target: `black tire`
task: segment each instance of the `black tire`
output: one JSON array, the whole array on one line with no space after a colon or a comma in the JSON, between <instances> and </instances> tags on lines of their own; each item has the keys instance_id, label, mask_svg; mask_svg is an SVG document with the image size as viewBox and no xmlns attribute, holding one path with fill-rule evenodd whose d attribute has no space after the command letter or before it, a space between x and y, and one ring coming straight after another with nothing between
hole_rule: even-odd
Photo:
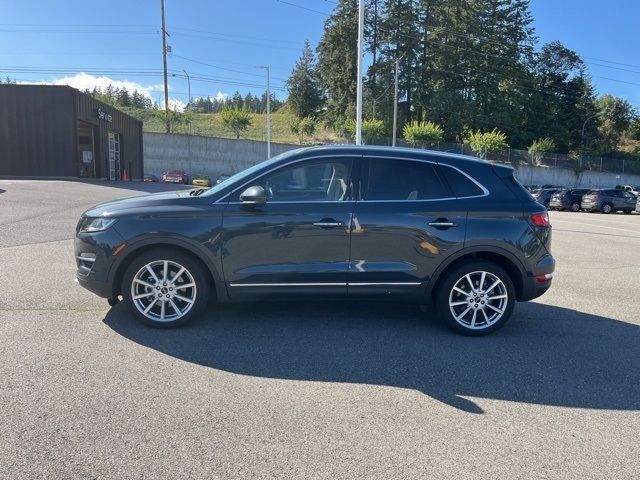
<instances>
[{"instance_id":1,"label":"black tire","mask_svg":"<svg viewBox=\"0 0 640 480\"><path fill-rule=\"evenodd\" d=\"M449 272L439 285L435 297L435 304L439 319L450 328L458 333L468 336L484 336L496 331L502 327L510 318L515 305L515 289L512 279L505 271L493 262L481 260L476 260L464 264ZM487 272L501 281L507 297L502 305L504 313L493 323L488 323L481 319L480 323L487 323L486 327L478 326L472 328L463 321L457 321L451 310L457 308L464 309L466 305L459 307L450 306L450 298L454 295L460 295L453 292L454 286L464 279L467 274L476 275L476 272ZM484 287L488 288L486 281Z\"/></svg>"},{"instance_id":2,"label":"black tire","mask_svg":"<svg viewBox=\"0 0 640 480\"><path fill-rule=\"evenodd\" d=\"M201 263L188 254L168 248L155 248L141 254L132 261L124 274L121 289L123 300L134 314L138 320L147 325L156 328L172 328L184 325L199 315L207 305L210 297L211 286L205 270ZM145 266L154 262L161 262L163 261L172 262L173 271L170 271L167 277L172 278L171 273L176 274L179 267L184 267L185 271L175 285L187 285L186 281L179 282L189 276L196 287L184 288L177 288L171 292L165 292L161 290L158 294L162 293L175 295L180 291L181 295L170 300L164 300L165 308L169 311L176 311L165 302L171 301L180 309L182 305L187 312L175 319L162 321L152 318L160 305L155 298L155 290L149 289L151 298L155 304L151 309L149 316L139 309L132 296L132 286L134 279ZM190 304L177 299L184 296L194 300Z\"/></svg>"},{"instance_id":3,"label":"black tire","mask_svg":"<svg viewBox=\"0 0 640 480\"><path fill-rule=\"evenodd\" d=\"M614 213L613 212L613 205L609 203L604 203L601 208L601 213L606 214Z\"/></svg>"},{"instance_id":4,"label":"black tire","mask_svg":"<svg viewBox=\"0 0 640 480\"><path fill-rule=\"evenodd\" d=\"M625 212L623 213L628 214L630 214L634 211L630 209L627 209L623 211Z\"/></svg>"},{"instance_id":5,"label":"black tire","mask_svg":"<svg viewBox=\"0 0 640 480\"><path fill-rule=\"evenodd\" d=\"M579 212L581 208L581 206L579 202L573 202L570 207L570 210L573 212Z\"/></svg>"}]
</instances>

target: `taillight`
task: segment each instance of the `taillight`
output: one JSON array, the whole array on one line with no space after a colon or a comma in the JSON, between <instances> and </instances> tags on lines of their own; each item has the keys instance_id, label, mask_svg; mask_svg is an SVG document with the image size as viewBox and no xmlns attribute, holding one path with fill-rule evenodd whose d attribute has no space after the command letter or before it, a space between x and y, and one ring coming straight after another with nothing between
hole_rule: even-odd
<instances>
[{"instance_id":1,"label":"taillight","mask_svg":"<svg viewBox=\"0 0 640 480\"><path fill-rule=\"evenodd\" d=\"M550 225L549 217L547 212L540 212L542 213L531 214L530 218L533 224L538 227L549 227Z\"/></svg>"}]
</instances>

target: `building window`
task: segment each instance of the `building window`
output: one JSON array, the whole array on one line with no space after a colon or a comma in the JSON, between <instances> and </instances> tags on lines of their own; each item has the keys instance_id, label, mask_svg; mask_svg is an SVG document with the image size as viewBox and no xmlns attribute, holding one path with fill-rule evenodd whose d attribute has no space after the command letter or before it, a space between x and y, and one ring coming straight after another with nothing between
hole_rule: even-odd
<instances>
[{"instance_id":1,"label":"building window","mask_svg":"<svg viewBox=\"0 0 640 480\"><path fill-rule=\"evenodd\" d=\"M121 180L121 134L110 131L108 132L109 160L109 180Z\"/></svg>"}]
</instances>

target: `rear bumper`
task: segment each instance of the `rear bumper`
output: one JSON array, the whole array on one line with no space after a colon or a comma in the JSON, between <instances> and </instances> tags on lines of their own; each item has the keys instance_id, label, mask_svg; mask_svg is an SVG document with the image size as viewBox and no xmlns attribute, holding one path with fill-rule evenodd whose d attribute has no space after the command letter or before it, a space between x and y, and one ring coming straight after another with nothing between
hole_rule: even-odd
<instances>
[{"instance_id":1,"label":"rear bumper","mask_svg":"<svg viewBox=\"0 0 640 480\"><path fill-rule=\"evenodd\" d=\"M545 255L536 265L534 271L534 275L524 277L523 281L521 297L518 301L528 301L539 297L545 293L551 286L555 269L555 259L550 255Z\"/></svg>"},{"instance_id":2,"label":"rear bumper","mask_svg":"<svg viewBox=\"0 0 640 480\"><path fill-rule=\"evenodd\" d=\"M598 211L600 210L600 206L596 203L587 203L583 202L581 203L581 207L583 210L590 211Z\"/></svg>"}]
</instances>

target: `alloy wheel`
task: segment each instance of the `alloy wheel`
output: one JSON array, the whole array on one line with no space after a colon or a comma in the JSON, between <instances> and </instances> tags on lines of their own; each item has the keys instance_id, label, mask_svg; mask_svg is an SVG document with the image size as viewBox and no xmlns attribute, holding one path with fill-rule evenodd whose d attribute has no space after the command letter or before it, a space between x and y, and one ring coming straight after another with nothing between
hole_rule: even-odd
<instances>
[{"instance_id":1,"label":"alloy wheel","mask_svg":"<svg viewBox=\"0 0 640 480\"><path fill-rule=\"evenodd\" d=\"M134 276L131 286L131 298L137 310L148 319L157 322L171 322L179 319L188 313L195 303L197 294L196 283L192 274L183 266L176 262L168 260L157 260L144 265Z\"/></svg>"},{"instance_id":2,"label":"alloy wheel","mask_svg":"<svg viewBox=\"0 0 640 480\"><path fill-rule=\"evenodd\" d=\"M508 303L508 295L506 286L501 279L494 274L484 271L475 271L465 275L456 282L451 290L449 297L449 307L455 321L467 329L480 330L490 327L500 320L506 311Z\"/></svg>"}]
</instances>

